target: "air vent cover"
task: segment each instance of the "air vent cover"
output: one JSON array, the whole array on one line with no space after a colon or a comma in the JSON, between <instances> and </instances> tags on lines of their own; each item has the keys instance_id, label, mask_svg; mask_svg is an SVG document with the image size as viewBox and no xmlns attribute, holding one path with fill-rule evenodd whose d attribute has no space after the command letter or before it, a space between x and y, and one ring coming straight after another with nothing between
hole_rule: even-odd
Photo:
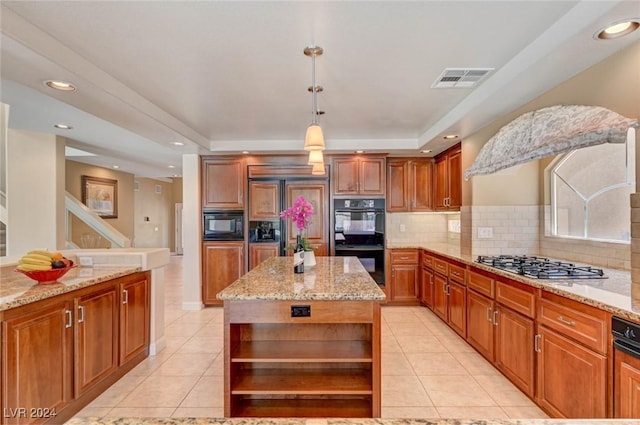
<instances>
[{"instance_id":1,"label":"air vent cover","mask_svg":"<svg viewBox=\"0 0 640 425\"><path fill-rule=\"evenodd\" d=\"M469 88L473 87L489 73L495 68L446 68L431 86L431 88Z\"/></svg>"}]
</instances>

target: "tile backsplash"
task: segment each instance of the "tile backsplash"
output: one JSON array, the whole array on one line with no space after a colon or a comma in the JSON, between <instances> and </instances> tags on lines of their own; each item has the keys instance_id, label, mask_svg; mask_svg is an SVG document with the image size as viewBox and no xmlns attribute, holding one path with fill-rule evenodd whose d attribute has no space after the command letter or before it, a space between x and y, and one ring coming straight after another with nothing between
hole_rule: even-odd
<instances>
[{"instance_id":1,"label":"tile backsplash","mask_svg":"<svg viewBox=\"0 0 640 425\"><path fill-rule=\"evenodd\" d=\"M430 243L459 243L460 239L460 213L386 213L386 227L385 232L387 244L414 246L419 246Z\"/></svg>"},{"instance_id":2,"label":"tile backsplash","mask_svg":"<svg viewBox=\"0 0 640 425\"><path fill-rule=\"evenodd\" d=\"M522 255L527 254L531 255L538 254L539 248L540 210L538 206L473 206L468 209L471 217L471 226L468 230L471 243L471 256L484 255Z\"/></svg>"}]
</instances>

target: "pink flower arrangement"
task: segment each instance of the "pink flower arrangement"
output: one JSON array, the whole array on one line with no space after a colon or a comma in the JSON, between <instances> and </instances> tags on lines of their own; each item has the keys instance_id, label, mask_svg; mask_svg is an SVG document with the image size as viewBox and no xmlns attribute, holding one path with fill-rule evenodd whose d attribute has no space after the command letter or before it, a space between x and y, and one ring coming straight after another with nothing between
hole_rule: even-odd
<instances>
[{"instance_id":1,"label":"pink flower arrangement","mask_svg":"<svg viewBox=\"0 0 640 425\"><path fill-rule=\"evenodd\" d=\"M310 203L301 195L295 199L294 204L289 208L280 213L280 218L284 219L291 218L292 221L301 233L310 223L311 216L313 215L314 209L312 204Z\"/></svg>"}]
</instances>

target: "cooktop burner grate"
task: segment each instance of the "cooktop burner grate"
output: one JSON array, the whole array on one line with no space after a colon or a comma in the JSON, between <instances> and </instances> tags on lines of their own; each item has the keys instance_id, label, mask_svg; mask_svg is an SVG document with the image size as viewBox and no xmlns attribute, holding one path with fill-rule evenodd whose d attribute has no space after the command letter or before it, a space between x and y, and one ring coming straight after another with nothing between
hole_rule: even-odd
<instances>
[{"instance_id":1,"label":"cooktop burner grate","mask_svg":"<svg viewBox=\"0 0 640 425\"><path fill-rule=\"evenodd\" d=\"M478 256L477 262L510 272L531 278L546 279L602 279L607 278L602 269L596 268L586 265L582 265L578 266L573 263L553 260L544 257L528 256L498 255L500 256Z\"/></svg>"}]
</instances>

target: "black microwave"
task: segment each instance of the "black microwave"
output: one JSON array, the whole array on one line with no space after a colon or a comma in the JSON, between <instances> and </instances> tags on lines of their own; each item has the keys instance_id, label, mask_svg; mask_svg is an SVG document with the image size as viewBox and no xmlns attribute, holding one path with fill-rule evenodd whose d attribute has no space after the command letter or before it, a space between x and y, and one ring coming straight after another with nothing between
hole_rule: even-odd
<instances>
[{"instance_id":1,"label":"black microwave","mask_svg":"<svg viewBox=\"0 0 640 425\"><path fill-rule=\"evenodd\" d=\"M244 240L244 213L242 212L224 211L226 212L203 212L203 240Z\"/></svg>"}]
</instances>

